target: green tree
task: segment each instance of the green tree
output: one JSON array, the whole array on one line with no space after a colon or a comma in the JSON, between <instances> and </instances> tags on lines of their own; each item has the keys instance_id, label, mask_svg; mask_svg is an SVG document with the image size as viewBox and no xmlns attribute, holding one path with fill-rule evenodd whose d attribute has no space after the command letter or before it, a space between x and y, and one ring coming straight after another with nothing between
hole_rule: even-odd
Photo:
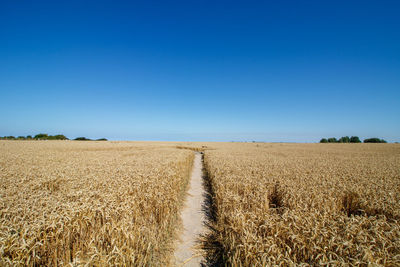
<instances>
[{"instance_id":1,"label":"green tree","mask_svg":"<svg viewBox=\"0 0 400 267\"><path fill-rule=\"evenodd\" d=\"M385 141L385 140L374 137L375 138L369 138L364 140L364 143L387 143L387 141Z\"/></svg>"},{"instance_id":2,"label":"green tree","mask_svg":"<svg viewBox=\"0 0 400 267\"><path fill-rule=\"evenodd\" d=\"M85 137L78 137L73 140L80 141L90 141L92 140Z\"/></svg>"},{"instance_id":3,"label":"green tree","mask_svg":"<svg viewBox=\"0 0 400 267\"><path fill-rule=\"evenodd\" d=\"M320 143L328 143L328 140L326 138L322 138L320 141Z\"/></svg>"},{"instance_id":4,"label":"green tree","mask_svg":"<svg viewBox=\"0 0 400 267\"><path fill-rule=\"evenodd\" d=\"M343 137L341 137L338 142L341 143L349 143L350 142L350 138L347 136Z\"/></svg>"},{"instance_id":5,"label":"green tree","mask_svg":"<svg viewBox=\"0 0 400 267\"><path fill-rule=\"evenodd\" d=\"M51 135L47 137L47 140L68 140L68 138L63 135L59 134L60 135L55 135L53 136Z\"/></svg>"},{"instance_id":6,"label":"green tree","mask_svg":"<svg viewBox=\"0 0 400 267\"><path fill-rule=\"evenodd\" d=\"M330 137L332 138L328 138L327 142L328 140L328 143L337 143L338 142L336 138L334 137Z\"/></svg>"},{"instance_id":7,"label":"green tree","mask_svg":"<svg viewBox=\"0 0 400 267\"><path fill-rule=\"evenodd\" d=\"M55 135L56 140L69 140L67 137L61 134L57 135Z\"/></svg>"},{"instance_id":8,"label":"green tree","mask_svg":"<svg viewBox=\"0 0 400 267\"><path fill-rule=\"evenodd\" d=\"M42 133L36 135L35 134L34 139L39 140L44 140L48 139L48 134Z\"/></svg>"},{"instance_id":9,"label":"green tree","mask_svg":"<svg viewBox=\"0 0 400 267\"><path fill-rule=\"evenodd\" d=\"M350 143L361 143L361 141L358 136L351 136L350 141Z\"/></svg>"}]
</instances>

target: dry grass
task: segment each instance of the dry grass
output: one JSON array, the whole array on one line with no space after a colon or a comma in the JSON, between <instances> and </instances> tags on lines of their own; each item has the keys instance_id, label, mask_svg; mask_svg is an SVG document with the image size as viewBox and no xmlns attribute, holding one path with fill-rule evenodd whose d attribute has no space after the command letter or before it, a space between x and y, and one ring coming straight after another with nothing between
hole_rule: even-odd
<instances>
[{"instance_id":1,"label":"dry grass","mask_svg":"<svg viewBox=\"0 0 400 267\"><path fill-rule=\"evenodd\" d=\"M171 253L172 238L177 221L177 216L192 166L193 152L172 148L171 144L119 142L91 142L45 141L32 142L16 141L0 141L0 265L49 266L81 265L98 266L116 265L159 266L168 264Z\"/></svg>"},{"instance_id":2,"label":"dry grass","mask_svg":"<svg viewBox=\"0 0 400 267\"><path fill-rule=\"evenodd\" d=\"M271 266L275 265L292 266L350 265L361 266L400 266L400 146L394 144L241 144L214 144L215 150L205 151L205 163L211 185L216 215L215 221L211 221L211 232L203 247L215 256L208 255L211 260L231 266Z\"/></svg>"}]
</instances>

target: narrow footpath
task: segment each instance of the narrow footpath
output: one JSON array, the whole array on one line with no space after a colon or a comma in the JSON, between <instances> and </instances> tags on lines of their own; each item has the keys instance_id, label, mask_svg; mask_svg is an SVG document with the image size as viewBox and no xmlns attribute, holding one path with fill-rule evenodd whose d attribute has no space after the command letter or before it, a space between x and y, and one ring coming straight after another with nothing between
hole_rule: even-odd
<instances>
[{"instance_id":1,"label":"narrow footpath","mask_svg":"<svg viewBox=\"0 0 400 267\"><path fill-rule=\"evenodd\" d=\"M181 213L181 216L183 225L183 229L179 237L177 249L175 251L175 262L176 266L201 266L201 262L203 261L203 257L198 254L193 248L195 246L200 234L205 232L206 227L204 225L205 216L202 208L205 200L205 191L203 187L202 172L203 167L202 158L202 153L196 152L187 196L185 201L184 208Z\"/></svg>"}]
</instances>

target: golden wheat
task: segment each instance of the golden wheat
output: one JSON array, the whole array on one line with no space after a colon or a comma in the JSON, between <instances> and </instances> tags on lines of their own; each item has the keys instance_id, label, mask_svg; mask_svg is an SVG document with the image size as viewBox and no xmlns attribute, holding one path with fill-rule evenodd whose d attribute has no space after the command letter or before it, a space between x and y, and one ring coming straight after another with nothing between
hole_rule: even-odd
<instances>
[{"instance_id":1,"label":"golden wheat","mask_svg":"<svg viewBox=\"0 0 400 267\"><path fill-rule=\"evenodd\" d=\"M57 266L86 264L92 266L120 265L155 266L168 264L172 243L171 239L192 165L193 153L187 150L174 149L171 145L158 143L108 142L28 141L0 141L0 148L0 258L0 265Z\"/></svg>"},{"instance_id":2,"label":"golden wheat","mask_svg":"<svg viewBox=\"0 0 400 267\"><path fill-rule=\"evenodd\" d=\"M193 159L192 150L205 152L205 168L210 178L206 184L211 195L211 233L204 239L203 247L209 260L231 266L264 266L371 265L400 266L400 146L387 144L278 144L122 142L92 142L43 141L39 142L1 141L0 146L0 198L0 265L92 265L96 266L113 265L157 266L168 264L172 249L172 239L178 220L177 214L181 206Z\"/></svg>"},{"instance_id":3,"label":"golden wheat","mask_svg":"<svg viewBox=\"0 0 400 267\"><path fill-rule=\"evenodd\" d=\"M400 146L395 144L238 144L233 144L213 144L218 149L205 151L205 163L211 185L216 217L211 223L212 231L203 246L208 252L209 260L233 266L271 266L275 265L292 266L348 265L361 266L400 266Z\"/></svg>"}]
</instances>

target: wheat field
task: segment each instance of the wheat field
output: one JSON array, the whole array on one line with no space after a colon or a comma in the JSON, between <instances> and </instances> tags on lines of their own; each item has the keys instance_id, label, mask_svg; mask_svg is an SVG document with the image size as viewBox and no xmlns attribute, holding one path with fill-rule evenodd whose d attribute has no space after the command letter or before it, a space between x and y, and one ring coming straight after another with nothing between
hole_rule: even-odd
<instances>
[{"instance_id":1,"label":"wheat field","mask_svg":"<svg viewBox=\"0 0 400 267\"><path fill-rule=\"evenodd\" d=\"M202 236L199 247L210 265L241 266L400 266L400 146L396 144L309 144L120 142L26 141L0 141L0 266L164 266L171 265L177 229L180 223L179 212L182 208L193 160L193 151L204 151L205 186L208 192L206 204L209 232Z\"/></svg>"},{"instance_id":2,"label":"wheat field","mask_svg":"<svg viewBox=\"0 0 400 267\"><path fill-rule=\"evenodd\" d=\"M0 199L0 265L17 266L64 266L68 265L111 266L159 266L169 264L173 235L182 199L192 166L193 155L190 151L176 149L157 143L103 142L33 141L1 141L0 146Z\"/></svg>"},{"instance_id":3,"label":"wheat field","mask_svg":"<svg viewBox=\"0 0 400 267\"><path fill-rule=\"evenodd\" d=\"M211 233L206 237L203 246L208 252L209 261L216 263L223 263L230 266L364 266L400 266L400 146L396 144L220 144L216 150L205 151L205 164L211 185L215 217L210 223Z\"/></svg>"}]
</instances>

